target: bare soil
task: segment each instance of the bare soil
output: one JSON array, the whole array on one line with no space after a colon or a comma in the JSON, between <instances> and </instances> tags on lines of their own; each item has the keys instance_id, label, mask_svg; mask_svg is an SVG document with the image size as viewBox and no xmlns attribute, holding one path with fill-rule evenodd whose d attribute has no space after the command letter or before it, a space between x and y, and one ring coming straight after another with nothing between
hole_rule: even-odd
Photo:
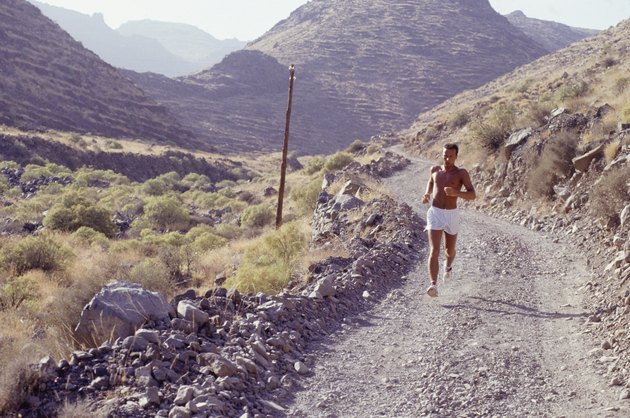
<instances>
[{"instance_id":1,"label":"bare soil","mask_svg":"<svg viewBox=\"0 0 630 418\"><path fill-rule=\"evenodd\" d=\"M610 417L630 416L630 402L618 400L618 390L610 387L602 375L613 359L600 350L590 334L589 312L582 301L582 285L595 279L583 256L559 237L538 233L464 208L453 278L445 283L440 281L438 298L430 298L423 293L428 285L425 254L416 269L371 310L355 317L346 318L339 331L312 346L313 372L285 404L293 417ZM424 217L427 208L420 203L429 167L428 163L416 160L408 169L384 182L394 196L410 205Z\"/></svg>"}]
</instances>

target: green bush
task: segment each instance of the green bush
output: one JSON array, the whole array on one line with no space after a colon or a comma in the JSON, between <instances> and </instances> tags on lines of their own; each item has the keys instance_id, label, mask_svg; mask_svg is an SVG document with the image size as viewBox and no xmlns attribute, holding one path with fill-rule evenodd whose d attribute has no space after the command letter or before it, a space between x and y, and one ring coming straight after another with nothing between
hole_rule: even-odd
<instances>
[{"instance_id":1,"label":"green bush","mask_svg":"<svg viewBox=\"0 0 630 418\"><path fill-rule=\"evenodd\" d=\"M43 165L29 164L24 167L24 171L21 177L21 181L26 182L38 179L42 177L51 176L52 174L48 168Z\"/></svg>"},{"instance_id":2,"label":"green bush","mask_svg":"<svg viewBox=\"0 0 630 418\"><path fill-rule=\"evenodd\" d=\"M182 207L182 203L174 196L160 196L148 200L144 209L146 217L154 227L160 230L165 231L175 230L187 227L190 221L190 215L186 209Z\"/></svg>"},{"instance_id":3,"label":"green bush","mask_svg":"<svg viewBox=\"0 0 630 418\"><path fill-rule=\"evenodd\" d=\"M292 200L295 202L299 210L303 214L312 214L316 206L318 196L322 190L322 178L313 180L301 187L295 187L291 195Z\"/></svg>"},{"instance_id":4,"label":"green bush","mask_svg":"<svg viewBox=\"0 0 630 418\"><path fill-rule=\"evenodd\" d=\"M548 198L552 197L554 193L553 186L557 184L561 179L570 175L573 169L572 159L576 156L577 140L577 135L569 132L564 132L555 137L550 139L540 155L535 161L533 168L529 172L527 183L527 190L535 197L544 198Z\"/></svg>"},{"instance_id":5,"label":"green bush","mask_svg":"<svg viewBox=\"0 0 630 418\"><path fill-rule=\"evenodd\" d=\"M25 302L36 300L38 296L38 289L32 277L24 276L20 276L11 279L0 288L0 311L8 309L17 309Z\"/></svg>"},{"instance_id":6,"label":"green bush","mask_svg":"<svg viewBox=\"0 0 630 418\"><path fill-rule=\"evenodd\" d=\"M196 190L204 188L209 186L212 184L210 180L207 176L196 173L188 173L180 182L189 189Z\"/></svg>"},{"instance_id":7,"label":"green bush","mask_svg":"<svg viewBox=\"0 0 630 418\"><path fill-rule=\"evenodd\" d=\"M216 227L216 231L218 235L228 240L233 240L240 237L242 234L242 230L235 225L231 224L221 224Z\"/></svg>"},{"instance_id":8,"label":"green bush","mask_svg":"<svg viewBox=\"0 0 630 418\"><path fill-rule=\"evenodd\" d=\"M44 219L44 226L51 229L72 232L77 230L83 226L88 227L94 230L102 233L108 237L112 237L116 233L116 228L112 221L112 215L110 211L88 200L85 196L78 192L71 190L62 196L61 202L51 208Z\"/></svg>"},{"instance_id":9,"label":"green bush","mask_svg":"<svg viewBox=\"0 0 630 418\"><path fill-rule=\"evenodd\" d=\"M72 234L73 238L82 241L91 245L93 244L97 244L104 248L107 248L109 241L105 235L101 232L96 231L92 228L85 226L81 226Z\"/></svg>"},{"instance_id":10,"label":"green bush","mask_svg":"<svg viewBox=\"0 0 630 418\"><path fill-rule=\"evenodd\" d=\"M307 175L311 175L320 171L324 168L324 166L326 163L326 159L323 157L318 156L312 158L308 160L306 167L305 166L304 171Z\"/></svg>"},{"instance_id":11,"label":"green bush","mask_svg":"<svg viewBox=\"0 0 630 418\"><path fill-rule=\"evenodd\" d=\"M498 150L509 136L513 130L515 125L515 110L513 106L504 105L493 108L485 118L473 122L471 126L471 135L473 140L484 149L490 151L494 151Z\"/></svg>"},{"instance_id":12,"label":"green bush","mask_svg":"<svg viewBox=\"0 0 630 418\"><path fill-rule=\"evenodd\" d=\"M260 292L275 293L280 291L285 287L292 276L296 272L300 258L306 246L307 238L299 229L295 223L286 223L281 228L263 236L246 251L235 276L226 282L227 286L235 287L244 292Z\"/></svg>"},{"instance_id":13,"label":"green bush","mask_svg":"<svg viewBox=\"0 0 630 418\"><path fill-rule=\"evenodd\" d=\"M61 244L51 238L44 235L36 236L31 236L24 238L17 242L9 244L0 249L0 260L3 266L7 266L13 270L17 276L21 275L29 270L38 269L48 272L51 271L63 270L72 253Z\"/></svg>"},{"instance_id":14,"label":"green bush","mask_svg":"<svg viewBox=\"0 0 630 418\"><path fill-rule=\"evenodd\" d=\"M260 204L258 205L250 206L245 209L241 215L241 225L248 228L257 227L263 227L271 223L275 218L275 212L272 208L265 204Z\"/></svg>"},{"instance_id":15,"label":"green bush","mask_svg":"<svg viewBox=\"0 0 630 418\"><path fill-rule=\"evenodd\" d=\"M75 185L86 187L94 184L121 185L130 184L130 180L126 177L111 170L96 170L88 168L81 168L75 172Z\"/></svg>"},{"instance_id":16,"label":"green bush","mask_svg":"<svg viewBox=\"0 0 630 418\"><path fill-rule=\"evenodd\" d=\"M327 171L335 171L340 170L349 164L353 161L353 157L349 154L344 152L338 152L328 158L323 168Z\"/></svg>"},{"instance_id":17,"label":"green bush","mask_svg":"<svg viewBox=\"0 0 630 418\"><path fill-rule=\"evenodd\" d=\"M129 281L140 284L146 289L158 292L164 295L169 295L173 287L173 283L171 280L171 275L166 265L158 259L148 258L132 268L129 275Z\"/></svg>"},{"instance_id":18,"label":"green bush","mask_svg":"<svg viewBox=\"0 0 630 418\"><path fill-rule=\"evenodd\" d=\"M190 229L186 235L186 240L191 243L192 249L197 252L204 252L227 245L228 240L220 235L211 227L207 225L199 225Z\"/></svg>"}]
</instances>

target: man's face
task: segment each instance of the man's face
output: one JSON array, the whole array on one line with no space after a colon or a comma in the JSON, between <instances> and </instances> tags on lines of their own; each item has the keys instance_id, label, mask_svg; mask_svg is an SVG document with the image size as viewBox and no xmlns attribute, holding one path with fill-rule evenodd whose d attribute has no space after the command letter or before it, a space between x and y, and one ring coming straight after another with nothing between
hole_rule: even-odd
<instances>
[{"instance_id":1,"label":"man's face","mask_svg":"<svg viewBox=\"0 0 630 418\"><path fill-rule=\"evenodd\" d=\"M445 167L453 167L457 158L457 154L455 150L453 149L443 149L443 153L442 155Z\"/></svg>"}]
</instances>

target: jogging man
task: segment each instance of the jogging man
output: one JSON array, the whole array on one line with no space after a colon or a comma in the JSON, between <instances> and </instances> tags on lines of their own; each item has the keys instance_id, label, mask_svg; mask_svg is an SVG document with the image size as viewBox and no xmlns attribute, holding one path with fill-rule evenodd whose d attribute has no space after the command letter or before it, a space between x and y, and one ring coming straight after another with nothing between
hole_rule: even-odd
<instances>
[{"instance_id":1,"label":"jogging man","mask_svg":"<svg viewBox=\"0 0 630 418\"><path fill-rule=\"evenodd\" d=\"M444 280L449 278L456 252L456 240L460 225L460 215L457 206L457 198L462 198L466 200L473 200L477 197L469 175L465 169L458 168L455 164L458 154L458 145L451 143L446 143L443 148L443 166L432 166L430 176L422 202L426 205L432 197L432 203L427 213L427 227L430 249L430 255L428 261L428 271L431 283L426 292L430 297L438 297L437 283L439 268L439 255L442 235L444 235L446 259L445 263Z\"/></svg>"}]
</instances>

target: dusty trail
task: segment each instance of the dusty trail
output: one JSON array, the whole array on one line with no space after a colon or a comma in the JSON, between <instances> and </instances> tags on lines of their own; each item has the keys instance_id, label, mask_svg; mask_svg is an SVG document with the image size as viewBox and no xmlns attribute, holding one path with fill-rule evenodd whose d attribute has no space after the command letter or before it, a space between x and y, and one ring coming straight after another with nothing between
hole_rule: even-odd
<instances>
[{"instance_id":1,"label":"dusty trail","mask_svg":"<svg viewBox=\"0 0 630 418\"><path fill-rule=\"evenodd\" d=\"M314 347L314 375L303 382L304 390L296 393L287 415L297 417L462 417L466 416L501 417L615 417L630 416L627 405L616 400L600 374L606 366L589 357L589 351L597 347L588 337L587 311L582 308L578 288L591 278L584 258L553 238L465 209L453 277L449 283L440 282L440 297L432 300L423 294L427 284L424 261L382 302L364 314L347 320L340 330ZM409 204L424 217L426 208L419 203L429 165L416 160L407 170L386 181L387 188L399 199Z\"/></svg>"}]
</instances>

